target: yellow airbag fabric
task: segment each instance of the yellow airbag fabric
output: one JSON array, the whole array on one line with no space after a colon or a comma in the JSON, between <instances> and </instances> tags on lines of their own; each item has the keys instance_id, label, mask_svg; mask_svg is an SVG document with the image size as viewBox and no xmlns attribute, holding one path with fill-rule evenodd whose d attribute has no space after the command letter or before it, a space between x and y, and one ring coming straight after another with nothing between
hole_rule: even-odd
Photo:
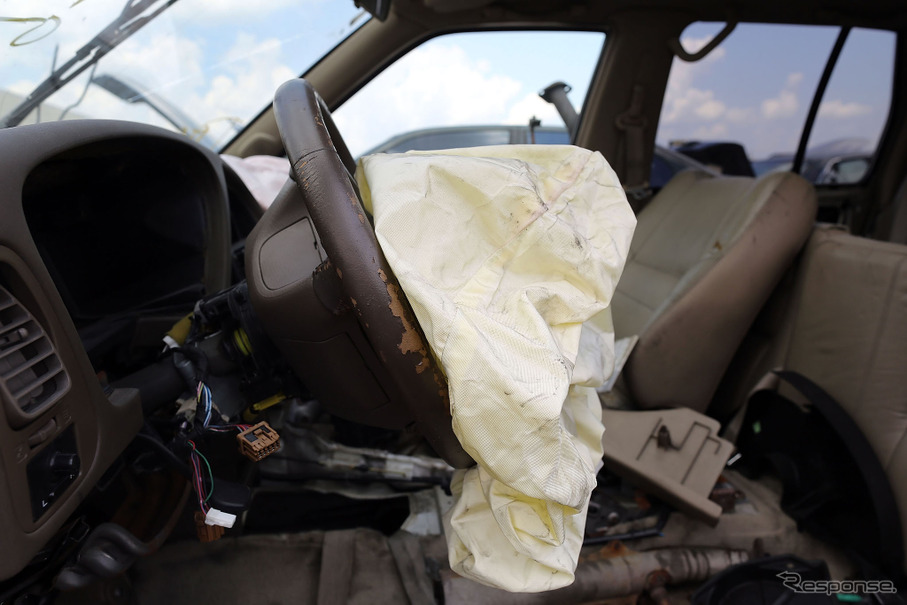
<instances>
[{"instance_id":1,"label":"yellow airbag fabric","mask_svg":"<svg viewBox=\"0 0 907 605\"><path fill-rule=\"evenodd\" d=\"M610 375L615 355L609 305L627 255L636 220L614 172L599 153L570 146L521 145L367 156L360 161L357 177L366 207L373 213L378 240L413 308L430 345L448 378L454 432L478 467L457 472L452 487L456 501L444 522L452 569L485 584L513 591L538 592L572 584L590 496L601 459L601 408L594 389Z\"/></svg>"}]
</instances>

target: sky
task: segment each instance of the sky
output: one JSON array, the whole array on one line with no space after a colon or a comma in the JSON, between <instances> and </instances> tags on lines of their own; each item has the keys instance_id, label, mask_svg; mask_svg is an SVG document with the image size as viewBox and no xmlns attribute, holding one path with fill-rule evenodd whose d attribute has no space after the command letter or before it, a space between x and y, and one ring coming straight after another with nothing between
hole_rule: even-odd
<instances>
[{"instance_id":1,"label":"sky","mask_svg":"<svg viewBox=\"0 0 907 605\"><path fill-rule=\"evenodd\" d=\"M95 75L113 75L176 106L191 119L190 135L218 148L266 106L281 83L298 75L363 22L351 0L271 0L259 4L245 0L181 0L100 62ZM485 124L524 124L535 115L546 125L563 125L553 107L539 99L537 92L558 79L571 85L570 101L580 110L606 36L591 32L486 32L443 36L426 42L392 65L335 112L336 122L354 154L361 153L397 134L425 127ZM752 159L793 151L824 64L837 34L837 29L770 25L741 25L707 58L692 64L675 58L657 132L659 144L682 140L731 140L743 143ZM58 66L122 10L124 0L0 0L0 114L5 114L51 71L55 53ZM859 138L871 149L887 117L894 43L891 33L855 30L848 40L821 107L810 145L843 138ZM129 104L96 85L90 85L87 71L47 101L41 119L52 119L70 104L69 117L109 117L142 121L173 129L172 125L142 103ZM683 33L682 43L691 52L701 47L721 28L720 24L693 24Z\"/></svg>"}]
</instances>

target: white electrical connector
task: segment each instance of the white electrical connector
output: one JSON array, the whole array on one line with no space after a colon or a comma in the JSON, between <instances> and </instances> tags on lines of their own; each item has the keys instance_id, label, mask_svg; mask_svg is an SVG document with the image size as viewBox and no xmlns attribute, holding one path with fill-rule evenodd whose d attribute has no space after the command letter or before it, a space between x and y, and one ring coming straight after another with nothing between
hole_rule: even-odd
<instances>
[{"instance_id":1,"label":"white electrical connector","mask_svg":"<svg viewBox=\"0 0 907 605\"><path fill-rule=\"evenodd\" d=\"M212 526L219 526L227 528L232 528L236 520L236 515L225 512L211 507L205 515L205 524Z\"/></svg>"},{"instance_id":2,"label":"white electrical connector","mask_svg":"<svg viewBox=\"0 0 907 605\"><path fill-rule=\"evenodd\" d=\"M177 348L181 345L177 341L170 336L169 335L165 335L162 340L163 340L165 346L165 350Z\"/></svg>"}]
</instances>

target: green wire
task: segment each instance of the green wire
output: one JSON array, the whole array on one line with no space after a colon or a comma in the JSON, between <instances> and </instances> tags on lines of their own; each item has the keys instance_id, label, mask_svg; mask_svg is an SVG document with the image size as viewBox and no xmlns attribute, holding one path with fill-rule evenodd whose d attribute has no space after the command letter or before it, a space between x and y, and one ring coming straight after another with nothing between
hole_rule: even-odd
<instances>
[{"instance_id":1,"label":"green wire","mask_svg":"<svg viewBox=\"0 0 907 605\"><path fill-rule=\"evenodd\" d=\"M205 456L198 450L194 448L194 452L204 461L208 470L209 476L211 481L211 485L208 493L204 501L208 502L213 493L214 487L214 478L212 470L209 462Z\"/></svg>"}]
</instances>

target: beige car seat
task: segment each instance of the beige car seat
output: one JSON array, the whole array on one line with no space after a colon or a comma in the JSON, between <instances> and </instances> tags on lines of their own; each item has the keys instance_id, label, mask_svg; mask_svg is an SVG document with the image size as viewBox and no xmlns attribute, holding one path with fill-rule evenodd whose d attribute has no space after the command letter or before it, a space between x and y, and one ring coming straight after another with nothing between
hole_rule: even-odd
<instances>
[{"instance_id":1,"label":"beige car seat","mask_svg":"<svg viewBox=\"0 0 907 605\"><path fill-rule=\"evenodd\" d=\"M706 409L719 382L740 343L766 299L809 236L817 209L815 190L809 182L790 172L771 173L760 178L714 176L703 172L692 171L680 173L641 211L626 266L613 300L612 310L617 338L639 334L639 341L623 371L624 384L632 401L641 408L685 406L701 412Z\"/></svg>"},{"instance_id":2,"label":"beige car seat","mask_svg":"<svg viewBox=\"0 0 907 605\"><path fill-rule=\"evenodd\" d=\"M868 440L887 476L899 511L903 541L907 541L907 384L907 246L853 236L831 228L819 228L811 237L798 270L792 306L786 316L786 323L769 356L768 365L798 372L816 383L841 405ZM780 393L796 400L798 395L783 384Z\"/></svg>"}]
</instances>

